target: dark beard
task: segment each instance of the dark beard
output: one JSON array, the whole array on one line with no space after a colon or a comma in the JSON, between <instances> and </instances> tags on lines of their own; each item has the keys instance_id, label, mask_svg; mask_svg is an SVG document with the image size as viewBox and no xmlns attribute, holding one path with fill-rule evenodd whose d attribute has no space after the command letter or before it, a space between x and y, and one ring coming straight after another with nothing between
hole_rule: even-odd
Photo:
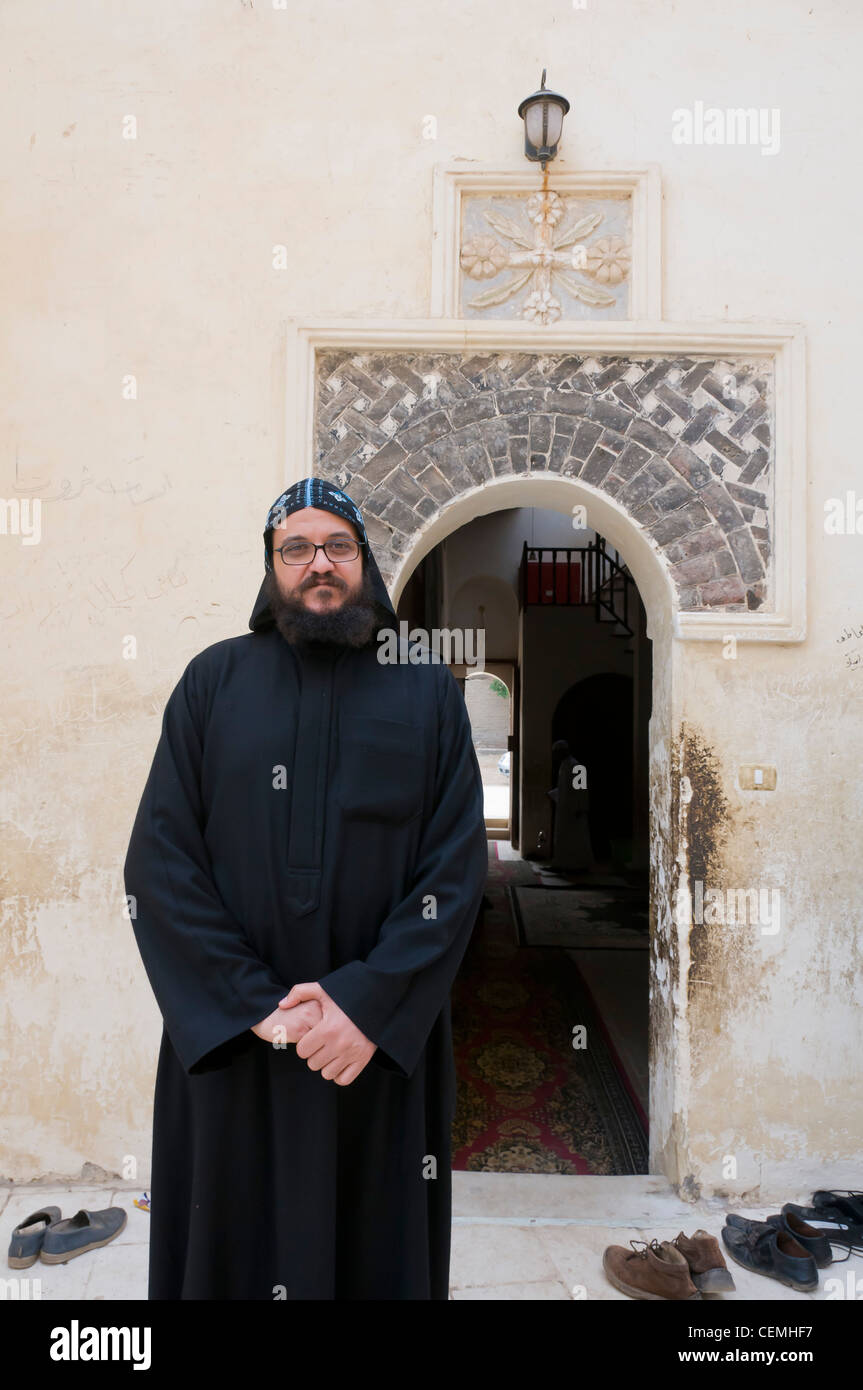
<instances>
[{"instance_id":1,"label":"dark beard","mask_svg":"<svg viewBox=\"0 0 863 1390\"><path fill-rule=\"evenodd\" d=\"M359 648L368 645L374 637L384 617L384 611L374 597L368 572L364 568L362 584L358 594L347 596L337 610L323 612L314 612L307 609L302 598L285 597L278 588L274 572L269 570L265 577L265 594L277 628L286 641L293 644L329 644Z\"/></svg>"}]
</instances>

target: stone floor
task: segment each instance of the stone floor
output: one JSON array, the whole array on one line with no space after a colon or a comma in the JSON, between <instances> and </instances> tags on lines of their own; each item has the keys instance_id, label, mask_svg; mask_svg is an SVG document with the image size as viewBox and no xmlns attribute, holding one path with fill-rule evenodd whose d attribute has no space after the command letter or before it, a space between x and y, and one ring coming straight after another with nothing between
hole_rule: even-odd
<instances>
[{"instance_id":1,"label":"stone floor","mask_svg":"<svg viewBox=\"0 0 863 1390\"><path fill-rule=\"evenodd\" d=\"M725 1211L735 1210L758 1219L777 1208L747 1208L712 1198L695 1205L679 1200L661 1176L609 1177L456 1172L453 1176L453 1226L450 1297L454 1300L523 1300L626 1299L604 1277L601 1254L609 1243L629 1247L629 1239L671 1239L683 1229L688 1235L701 1226L719 1237ZM126 1228L112 1244L58 1267L38 1263L21 1273L3 1269L2 1297L89 1300L134 1300L146 1298L149 1216L132 1205L140 1187L50 1186L41 1184L0 1187L0 1211L4 1249L15 1225L31 1212L49 1203L60 1207L64 1215L120 1204L129 1212ZM772 1280L751 1274L729 1260L737 1292L712 1297L733 1300L863 1299L863 1255L820 1272L820 1287L811 1294L798 1293ZM808 1204L810 1192L789 1193L788 1200ZM15 1277L23 1282L15 1288L8 1282Z\"/></svg>"}]
</instances>

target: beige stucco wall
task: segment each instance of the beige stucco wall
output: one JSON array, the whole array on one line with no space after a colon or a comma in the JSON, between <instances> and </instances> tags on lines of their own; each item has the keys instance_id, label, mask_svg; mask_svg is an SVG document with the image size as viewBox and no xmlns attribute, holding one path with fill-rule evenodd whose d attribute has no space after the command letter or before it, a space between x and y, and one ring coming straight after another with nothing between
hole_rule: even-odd
<instances>
[{"instance_id":1,"label":"beige stucco wall","mask_svg":"<svg viewBox=\"0 0 863 1390\"><path fill-rule=\"evenodd\" d=\"M452 158L519 165L522 144L515 108L548 63L549 81L571 97L563 165L598 170L660 164L664 191L664 315L673 320L789 321L804 325L808 343L809 633L803 645L741 647L733 663L714 644L660 642L668 618L650 616L660 663L656 737L720 807L709 862L723 882L782 886L787 913L777 937L680 936L684 982L655 1006L669 1014L685 1065L672 1077L667 1058L655 1057L655 1097L672 1097L673 1127L654 1140L665 1169L688 1187L782 1192L789 1184L858 1186L863 1120L859 896L861 671L845 664L842 627L861 622L861 537L824 535L823 501L859 484L852 414L857 409L860 182L850 162L857 133L861 22L852 4L732 0L720 7L640 0L620 5L443 0L430 10L318 0L275 11L269 3L149 0L148 6L9 0L0 16L7 71L2 89L5 341L0 496L43 498L41 543L0 535L0 600L4 631L3 770L3 1036L8 1055L0 1179L78 1174L86 1163L145 1180L158 1018L123 909L121 863L167 695L194 652L245 627L260 578L262 518L286 480L310 471L310 459L286 459L284 363L287 320L312 316L417 317L429 313L433 164ZM676 146L670 139L672 110L697 102L780 109L782 149ZM692 830L654 744L656 838L664 876ZM735 769L746 761L777 767L776 793L739 793ZM723 1154L738 1156L737 1183L721 1177ZM289 270L272 269L275 244L288 246ZM137 118L137 140L122 139L126 117ZM427 115L437 117L436 139L423 138ZM680 834L663 840L673 814Z\"/></svg>"}]
</instances>

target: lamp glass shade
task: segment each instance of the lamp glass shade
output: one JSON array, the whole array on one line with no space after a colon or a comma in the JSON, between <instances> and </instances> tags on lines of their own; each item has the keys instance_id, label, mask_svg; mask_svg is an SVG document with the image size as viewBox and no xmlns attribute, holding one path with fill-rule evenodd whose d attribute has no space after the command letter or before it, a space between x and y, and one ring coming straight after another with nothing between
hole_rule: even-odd
<instances>
[{"instance_id":1,"label":"lamp glass shade","mask_svg":"<svg viewBox=\"0 0 863 1390\"><path fill-rule=\"evenodd\" d=\"M526 136L529 142L536 148L555 148L561 140L564 112L563 107L556 101L543 98L530 103L526 108L524 113Z\"/></svg>"}]
</instances>

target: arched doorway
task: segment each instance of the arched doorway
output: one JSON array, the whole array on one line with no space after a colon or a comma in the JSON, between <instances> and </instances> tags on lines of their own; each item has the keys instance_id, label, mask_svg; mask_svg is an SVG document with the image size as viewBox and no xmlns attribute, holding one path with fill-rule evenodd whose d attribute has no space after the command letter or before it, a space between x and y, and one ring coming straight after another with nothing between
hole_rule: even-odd
<instances>
[{"instance_id":1,"label":"arched doorway","mask_svg":"<svg viewBox=\"0 0 863 1390\"><path fill-rule=\"evenodd\" d=\"M591 526L622 554L635 580L644 605L646 634L654 649L649 731L650 833L650 1052L649 1056L650 1132L649 1170L676 1178L673 1159L675 1098L686 1060L680 1054L680 1039L673 1026L673 972L676 962L667 942L671 932L671 885L676 883L675 840L672 821L672 699L674 596L665 565L645 535L613 499L578 480L538 473L519 478L506 477L465 492L442 507L438 516L416 537L392 581L391 592L396 605L412 573L439 542L475 518L510 508L534 507L548 509L571 518L575 508L583 509ZM513 793L529 823L535 810L523 796L523 774L516 768Z\"/></svg>"}]
</instances>

